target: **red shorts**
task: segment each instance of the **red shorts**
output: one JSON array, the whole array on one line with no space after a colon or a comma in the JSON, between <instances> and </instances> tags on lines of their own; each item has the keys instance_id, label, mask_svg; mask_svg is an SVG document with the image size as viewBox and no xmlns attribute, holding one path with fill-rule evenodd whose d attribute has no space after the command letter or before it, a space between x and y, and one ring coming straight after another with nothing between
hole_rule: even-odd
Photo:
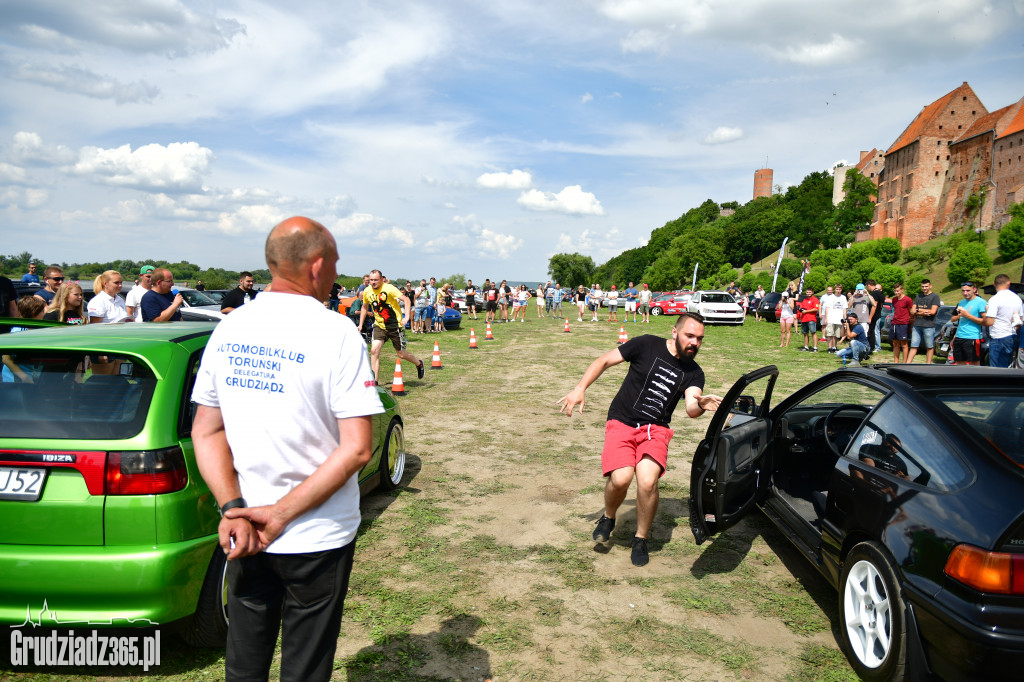
<instances>
[{"instance_id":1,"label":"red shorts","mask_svg":"<svg viewBox=\"0 0 1024 682\"><path fill-rule=\"evenodd\" d=\"M661 477L665 474L667 467L667 453L668 445L674 434L673 430L667 427L655 424L636 426L631 426L615 420L608 420L606 423L604 447L602 453L602 464L603 474L607 476L616 469L627 467L634 468L645 455L655 460L661 467Z\"/></svg>"}]
</instances>

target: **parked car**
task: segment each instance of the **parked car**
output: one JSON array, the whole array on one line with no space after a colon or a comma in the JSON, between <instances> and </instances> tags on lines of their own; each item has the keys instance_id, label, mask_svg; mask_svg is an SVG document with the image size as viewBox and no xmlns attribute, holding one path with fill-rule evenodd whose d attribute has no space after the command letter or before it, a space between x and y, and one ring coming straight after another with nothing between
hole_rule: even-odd
<instances>
[{"instance_id":1,"label":"parked car","mask_svg":"<svg viewBox=\"0 0 1024 682\"><path fill-rule=\"evenodd\" d=\"M195 374L214 325L185 323L64 326L0 335L0 353L32 373L34 383L0 383L0 578L0 623L17 625L45 605L64 622L127 627L156 623L178 629L187 641L197 646L222 646L226 630L225 595L225 556L218 544L219 507L198 472L190 433L195 406L190 400ZM401 484L405 464L404 425L400 408L388 389L377 387L386 412L373 417L373 456L358 475L361 492L380 486L388 490ZM4 318L0 326L19 322Z\"/></svg>"},{"instance_id":2,"label":"parked car","mask_svg":"<svg viewBox=\"0 0 1024 682\"><path fill-rule=\"evenodd\" d=\"M230 289L225 290L206 290L202 292L205 296L209 298L219 305L225 295L231 291Z\"/></svg>"},{"instance_id":3,"label":"parked car","mask_svg":"<svg viewBox=\"0 0 1024 682\"><path fill-rule=\"evenodd\" d=\"M462 315L458 310L452 307L446 307L444 314L444 322L445 330L454 330L461 328ZM345 308L345 313L358 327L360 314L360 306L354 306L350 301ZM363 326L372 323L372 313L368 312L366 321ZM409 329L411 325L407 323L404 328ZM366 335L365 328L362 332Z\"/></svg>"},{"instance_id":4,"label":"parked car","mask_svg":"<svg viewBox=\"0 0 1024 682\"><path fill-rule=\"evenodd\" d=\"M176 291L182 295L184 303L179 309L183 321L218 321L224 317L220 310L220 305L204 293L193 289L183 288Z\"/></svg>"},{"instance_id":5,"label":"parked car","mask_svg":"<svg viewBox=\"0 0 1024 682\"><path fill-rule=\"evenodd\" d=\"M936 344L937 349L943 326L949 322L950 318L955 311L955 306L944 305L940 305L937 310L934 323ZM881 332L882 342L891 343L890 334L892 323L892 314L890 313L883 318L883 326Z\"/></svg>"},{"instance_id":6,"label":"parked car","mask_svg":"<svg viewBox=\"0 0 1024 682\"><path fill-rule=\"evenodd\" d=\"M840 644L856 673L866 680L923 679L930 674L946 679L1019 679L1024 665L1024 443L1024 385L1015 373L997 369L914 364L838 370L812 381L772 408L770 398L780 370L772 365L742 376L723 399L723 407L711 419L706 436L697 448L691 471L690 525L698 544L732 526L757 506L838 591Z\"/></svg>"},{"instance_id":7,"label":"parked car","mask_svg":"<svg viewBox=\"0 0 1024 682\"><path fill-rule=\"evenodd\" d=\"M731 324L742 325L745 320L745 314L742 307L730 293L723 291L698 291L693 293L687 304L687 311L698 313L703 316L707 324Z\"/></svg>"},{"instance_id":8,"label":"parked car","mask_svg":"<svg viewBox=\"0 0 1024 682\"><path fill-rule=\"evenodd\" d=\"M650 311L651 315L677 315L681 314L687 310L687 304L693 294L689 293L683 294L668 293L654 297L650 305Z\"/></svg>"},{"instance_id":9,"label":"parked car","mask_svg":"<svg viewBox=\"0 0 1024 682\"><path fill-rule=\"evenodd\" d=\"M779 321L775 311L781 299L781 292L766 292L765 296L761 299L757 307L757 314L768 321L773 322Z\"/></svg>"}]
</instances>

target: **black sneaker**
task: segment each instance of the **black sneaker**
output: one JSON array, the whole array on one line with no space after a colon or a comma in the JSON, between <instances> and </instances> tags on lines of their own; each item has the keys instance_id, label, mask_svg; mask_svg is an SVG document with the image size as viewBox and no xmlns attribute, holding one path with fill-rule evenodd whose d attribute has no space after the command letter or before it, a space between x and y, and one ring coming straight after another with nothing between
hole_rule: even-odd
<instances>
[{"instance_id":1,"label":"black sneaker","mask_svg":"<svg viewBox=\"0 0 1024 682\"><path fill-rule=\"evenodd\" d=\"M417 371L418 379L423 379L425 375L424 361L421 360L417 366Z\"/></svg>"},{"instance_id":2,"label":"black sneaker","mask_svg":"<svg viewBox=\"0 0 1024 682\"><path fill-rule=\"evenodd\" d=\"M647 539L634 536L632 543L631 561L634 566L645 566L649 561L649 556L648 552Z\"/></svg>"},{"instance_id":3,"label":"black sneaker","mask_svg":"<svg viewBox=\"0 0 1024 682\"><path fill-rule=\"evenodd\" d=\"M608 542L615 525L615 519L606 517L602 514L601 519L597 522L597 526L593 534L593 539L595 542L604 543Z\"/></svg>"},{"instance_id":4,"label":"black sneaker","mask_svg":"<svg viewBox=\"0 0 1024 682\"><path fill-rule=\"evenodd\" d=\"M819 349L816 347L815 347L811 349L810 348L811 352L819 352Z\"/></svg>"},{"instance_id":5,"label":"black sneaker","mask_svg":"<svg viewBox=\"0 0 1024 682\"><path fill-rule=\"evenodd\" d=\"M799 348L799 351L805 352L811 350L806 346Z\"/></svg>"}]
</instances>

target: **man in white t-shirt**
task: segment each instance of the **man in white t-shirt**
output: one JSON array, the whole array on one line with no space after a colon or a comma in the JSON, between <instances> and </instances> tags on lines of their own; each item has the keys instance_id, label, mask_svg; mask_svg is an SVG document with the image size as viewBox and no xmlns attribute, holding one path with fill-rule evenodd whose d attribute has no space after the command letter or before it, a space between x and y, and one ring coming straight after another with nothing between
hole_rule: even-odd
<instances>
[{"instance_id":1,"label":"man in white t-shirt","mask_svg":"<svg viewBox=\"0 0 1024 682\"><path fill-rule=\"evenodd\" d=\"M280 679L327 680L331 674L360 519L358 472L371 459L371 415L382 412L365 346L352 321L322 306L336 278L337 249L333 237L323 226L307 218L293 217L274 227L266 241L266 256L274 287L232 313L216 327L206 347L192 397L199 406L191 431L200 472L221 508L220 545L227 554L230 620L226 653L226 679L268 679L279 628L282 632Z\"/></svg>"},{"instance_id":2,"label":"man in white t-shirt","mask_svg":"<svg viewBox=\"0 0 1024 682\"><path fill-rule=\"evenodd\" d=\"M152 274L154 271L154 266L150 265L145 265L140 268L138 283L129 290L126 296L125 304L128 314L137 322L142 322L141 300L147 291L150 291L152 287Z\"/></svg>"},{"instance_id":3,"label":"man in white t-shirt","mask_svg":"<svg viewBox=\"0 0 1024 682\"><path fill-rule=\"evenodd\" d=\"M836 354L838 341L846 336L843 329L843 323L846 319L848 303L846 298L842 293L842 286L837 284L834 288L830 286L826 287L826 295L821 298L821 309L824 322L826 339L829 346L828 352Z\"/></svg>"},{"instance_id":4,"label":"man in white t-shirt","mask_svg":"<svg viewBox=\"0 0 1024 682\"><path fill-rule=\"evenodd\" d=\"M1020 297L1010 289L1010 279L1006 274L1000 274L994 279L995 294L989 299L983 325L990 327L989 358L989 365L993 367L1006 368L1010 366L1013 359L1015 338L1021 326L1023 306Z\"/></svg>"}]
</instances>

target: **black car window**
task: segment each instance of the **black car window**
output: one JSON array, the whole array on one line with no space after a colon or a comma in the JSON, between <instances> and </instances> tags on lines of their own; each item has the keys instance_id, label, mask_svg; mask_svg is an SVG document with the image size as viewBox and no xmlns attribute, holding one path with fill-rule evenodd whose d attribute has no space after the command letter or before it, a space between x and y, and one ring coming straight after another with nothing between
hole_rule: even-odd
<instances>
[{"instance_id":1,"label":"black car window","mask_svg":"<svg viewBox=\"0 0 1024 682\"><path fill-rule=\"evenodd\" d=\"M827 385L796 403L782 415L787 433L783 435L808 445L825 438L840 452L845 451L856 431L867 415L886 395L875 387L851 380L840 380ZM811 449L817 450L816 445L810 445Z\"/></svg>"},{"instance_id":2,"label":"black car window","mask_svg":"<svg viewBox=\"0 0 1024 682\"><path fill-rule=\"evenodd\" d=\"M989 391L982 395L958 392L956 395L940 394L935 397L958 416L971 429L996 448L998 452L1019 466L1024 467L1024 396L1019 391L1010 393L1000 393Z\"/></svg>"},{"instance_id":3,"label":"black car window","mask_svg":"<svg viewBox=\"0 0 1024 682\"><path fill-rule=\"evenodd\" d=\"M199 370L204 349L199 349L191 356L185 378L181 402L179 422L179 437L184 438L190 436L192 425L197 408L197 404L191 401L191 397L197 375Z\"/></svg>"},{"instance_id":4,"label":"black car window","mask_svg":"<svg viewBox=\"0 0 1024 682\"><path fill-rule=\"evenodd\" d=\"M77 351L40 351L20 350L2 351L3 379L0 385L0 431L5 437L69 439L122 439L136 436L143 429L157 381L151 369L143 362L131 357L112 354L90 354Z\"/></svg>"},{"instance_id":5,"label":"black car window","mask_svg":"<svg viewBox=\"0 0 1024 682\"><path fill-rule=\"evenodd\" d=\"M855 436L848 456L887 473L938 490L953 490L968 479L969 470L940 434L933 423L914 410L901 397L893 396L881 405Z\"/></svg>"}]
</instances>

